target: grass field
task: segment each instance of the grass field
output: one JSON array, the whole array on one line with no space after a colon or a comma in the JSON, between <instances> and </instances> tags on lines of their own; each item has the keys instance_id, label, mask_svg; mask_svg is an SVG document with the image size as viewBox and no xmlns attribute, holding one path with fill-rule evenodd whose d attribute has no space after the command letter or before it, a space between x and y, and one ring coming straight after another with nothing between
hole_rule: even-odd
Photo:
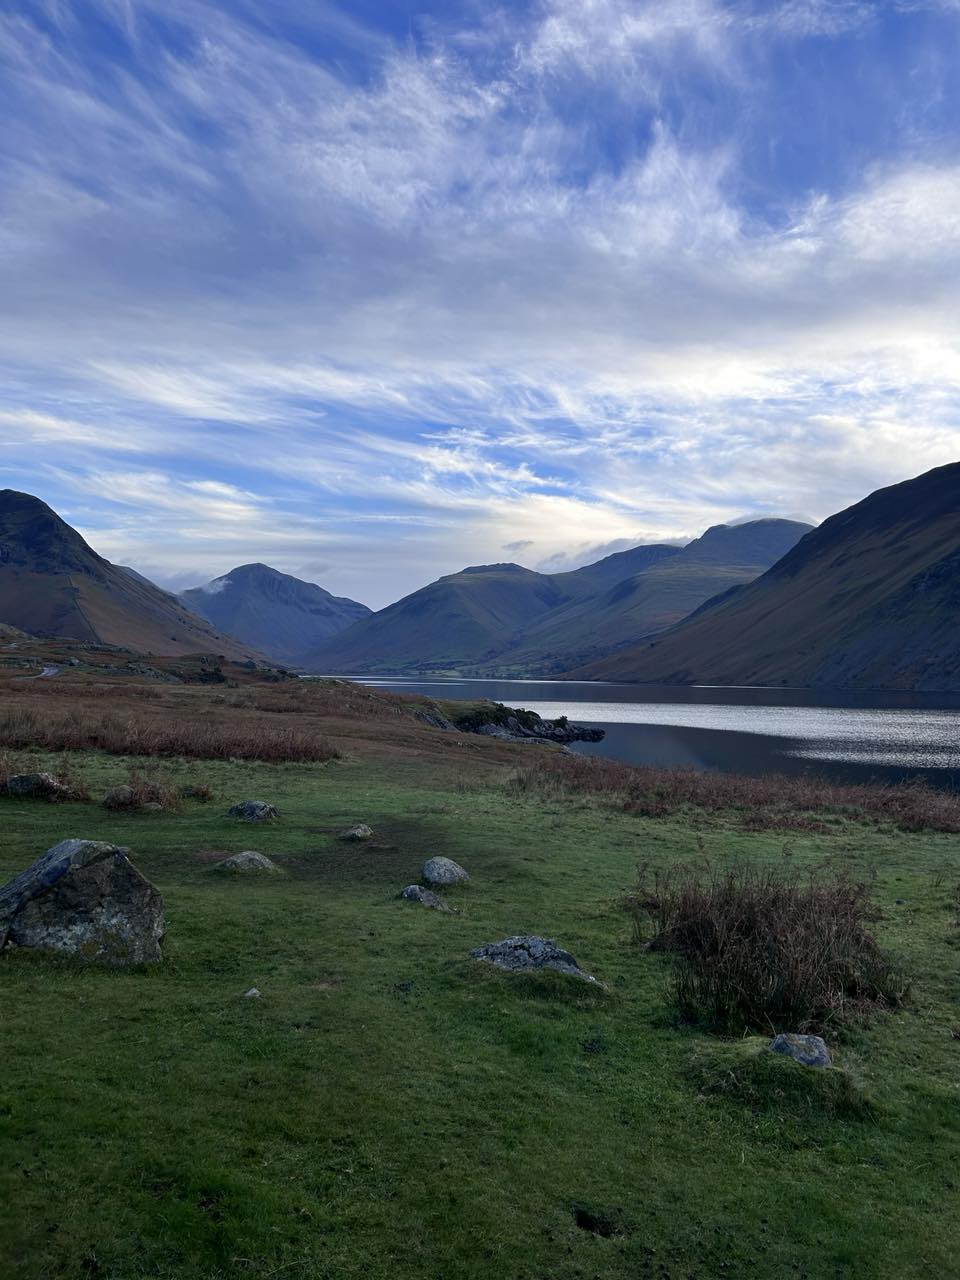
<instances>
[{"instance_id":1,"label":"grass field","mask_svg":"<svg viewBox=\"0 0 960 1280\"><path fill-rule=\"evenodd\" d=\"M0 883L61 838L76 835L122 843L166 897L166 962L152 970L108 971L13 952L0 958L0 1272L8 1280L268 1277L559 1280L649 1277L917 1277L960 1272L960 1100L959 847L954 834L904 833L887 824L838 819L826 831L751 831L723 812L646 817L582 796L545 797L507 783L524 751L483 743L465 768L448 735L434 733L435 753L350 750L328 763L167 762L167 776L210 784L215 799L159 813L110 813L95 804L0 800ZM750 858L790 866L827 866L874 879L878 937L912 975L909 1004L831 1041L856 1106L839 1106L816 1074L768 1054L745 1083L739 1046L678 1022L668 995L668 958L638 948L619 900L641 865ZM522 931L552 936L607 985L603 991L555 974L511 976L468 959L472 946ZM469 869L472 883L447 895L461 913L447 916L396 900L430 854L450 855ZM269 854L286 874L254 880L211 875L211 861L247 847ZM73 764L96 795L125 776L129 760L73 752ZM268 826L239 825L223 816L229 803L253 796L280 805L283 820ZM359 820L376 829L373 846L338 843L335 832Z\"/></svg>"}]
</instances>

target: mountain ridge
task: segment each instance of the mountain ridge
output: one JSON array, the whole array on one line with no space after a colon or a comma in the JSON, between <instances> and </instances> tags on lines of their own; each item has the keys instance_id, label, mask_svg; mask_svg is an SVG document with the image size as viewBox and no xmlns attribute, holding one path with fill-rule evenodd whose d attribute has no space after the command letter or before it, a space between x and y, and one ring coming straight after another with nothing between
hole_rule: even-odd
<instances>
[{"instance_id":1,"label":"mountain ridge","mask_svg":"<svg viewBox=\"0 0 960 1280\"><path fill-rule=\"evenodd\" d=\"M960 607L960 463L953 463L879 490L824 521L757 580L638 647L565 672L571 678L632 680L652 683L791 684L813 687L944 690L960 685L960 649L954 636Z\"/></svg>"},{"instance_id":2,"label":"mountain ridge","mask_svg":"<svg viewBox=\"0 0 960 1280\"><path fill-rule=\"evenodd\" d=\"M469 669L472 674L550 673L570 667L583 650L608 652L636 636L677 621L720 589L758 576L810 526L797 522L768 518L733 526L715 526L686 546L648 544L613 554L590 565L556 574L541 574L511 562L472 566L442 577L348 628L312 653L307 665L313 670L337 672Z\"/></svg>"},{"instance_id":3,"label":"mountain ridge","mask_svg":"<svg viewBox=\"0 0 960 1280\"><path fill-rule=\"evenodd\" d=\"M0 621L35 635L52 635L131 648L147 654L215 653L230 658L258 658L262 655L214 629L204 620L190 613L175 597L99 555L81 535L40 498L16 490L0 489Z\"/></svg>"}]
</instances>

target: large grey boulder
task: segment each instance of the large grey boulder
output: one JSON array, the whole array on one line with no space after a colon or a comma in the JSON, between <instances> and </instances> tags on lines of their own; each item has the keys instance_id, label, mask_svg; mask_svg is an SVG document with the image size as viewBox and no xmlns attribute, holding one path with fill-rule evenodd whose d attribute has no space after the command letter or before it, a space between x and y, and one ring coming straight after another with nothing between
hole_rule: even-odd
<instances>
[{"instance_id":1,"label":"large grey boulder","mask_svg":"<svg viewBox=\"0 0 960 1280\"><path fill-rule=\"evenodd\" d=\"M506 938L498 942L486 944L472 951L471 956L476 959L486 961L509 971L529 971L547 968L576 977L594 984L598 979L580 969L572 954L558 947L554 941L533 935L520 935Z\"/></svg>"},{"instance_id":2,"label":"large grey boulder","mask_svg":"<svg viewBox=\"0 0 960 1280\"><path fill-rule=\"evenodd\" d=\"M228 811L228 816L249 822L259 822L277 819L280 815L277 808L261 800L246 800L232 806Z\"/></svg>"},{"instance_id":3,"label":"large grey boulder","mask_svg":"<svg viewBox=\"0 0 960 1280\"><path fill-rule=\"evenodd\" d=\"M825 1042L820 1036L788 1033L781 1033L776 1036L769 1046L771 1051L787 1056L804 1065L812 1067L828 1067L832 1065L831 1055Z\"/></svg>"},{"instance_id":4,"label":"large grey boulder","mask_svg":"<svg viewBox=\"0 0 960 1280\"><path fill-rule=\"evenodd\" d=\"M412 884L405 887L401 892L400 897L405 900L416 902L426 907L452 914L453 909L436 893L419 885Z\"/></svg>"},{"instance_id":5,"label":"large grey boulder","mask_svg":"<svg viewBox=\"0 0 960 1280\"><path fill-rule=\"evenodd\" d=\"M88 960L120 965L158 962L161 958L161 943L165 930L161 893L130 863L127 850L107 843L70 838L50 849L37 861L0 890L0 949L13 946L61 953Z\"/></svg>"},{"instance_id":6,"label":"large grey boulder","mask_svg":"<svg viewBox=\"0 0 960 1280\"><path fill-rule=\"evenodd\" d=\"M281 869L267 856L255 851L241 851L213 865L212 870L227 874L263 874L280 873Z\"/></svg>"},{"instance_id":7,"label":"large grey boulder","mask_svg":"<svg viewBox=\"0 0 960 1280\"><path fill-rule=\"evenodd\" d=\"M6 791L11 796L21 798L47 798L61 794L66 789L52 774L45 772L9 776L6 780Z\"/></svg>"},{"instance_id":8,"label":"large grey boulder","mask_svg":"<svg viewBox=\"0 0 960 1280\"><path fill-rule=\"evenodd\" d=\"M423 865L421 875L426 884L448 886L469 881L469 875L461 866L454 861L445 857L437 857L429 858Z\"/></svg>"}]
</instances>

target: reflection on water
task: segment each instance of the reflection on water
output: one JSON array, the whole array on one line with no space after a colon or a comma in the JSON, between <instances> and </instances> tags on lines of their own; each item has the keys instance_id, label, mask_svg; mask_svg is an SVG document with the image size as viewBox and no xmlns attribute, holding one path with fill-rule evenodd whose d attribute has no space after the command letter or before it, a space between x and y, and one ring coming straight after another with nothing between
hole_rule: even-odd
<instances>
[{"instance_id":1,"label":"reflection on water","mask_svg":"<svg viewBox=\"0 0 960 1280\"><path fill-rule=\"evenodd\" d=\"M435 679L427 680L385 679L356 676L359 681L402 692L416 692L435 697L476 699L481 697L524 706L549 719L566 713L575 722L604 727L607 736L601 744L575 744L578 752L612 757L631 762L753 773L813 771L845 778L922 776L941 785L960 783L960 695L710 687L660 687L584 682Z\"/></svg>"}]
</instances>

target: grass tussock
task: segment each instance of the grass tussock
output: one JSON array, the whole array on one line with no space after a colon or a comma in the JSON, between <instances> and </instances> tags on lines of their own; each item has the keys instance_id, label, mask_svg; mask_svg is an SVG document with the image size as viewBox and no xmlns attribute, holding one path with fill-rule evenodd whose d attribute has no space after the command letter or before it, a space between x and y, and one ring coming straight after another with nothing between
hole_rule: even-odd
<instances>
[{"instance_id":1,"label":"grass tussock","mask_svg":"<svg viewBox=\"0 0 960 1280\"><path fill-rule=\"evenodd\" d=\"M506 784L511 793L553 799L571 798L592 799L641 816L661 819L694 811L736 816L744 829L754 831L777 829L823 831L829 819L846 818L890 823L904 831L960 833L960 794L912 782L887 784L838 784L813 776L751 776L631 765L609 760L569 755L553 755L536 760L516 773Z\"/></svg>"},{"instance_id":2,"label":"grass tussock","mask_svg":"<svg viewBox=\"0 0 960 1280\"><path fill-rule=\"evenodd\" d=\"M784 1055L771 1052L766 1037L748 1037L737 1041L723 1043L707 1042L697 1047L686 1068L687 1077L702 1096L721 1098L744 1104L757 1111L774 1111L780 1114L791 1114L802 1120L811 1120L818 1116L865 1117L875 1110L872 1101L850 1073L836 1066L810 1069Z\"/></svg>"},{"instance_id":3,"label":"grass tussock","mask_svg":"<svg viewBox=\"0 0 960 1280\"><path fill-rule=\"evenodd\" d=\"M146 714L124 715L111 710L99 711L89 708L43 706L38 709L19 706L0 715L0 747L55 751L97 750L119 755L251 760L270 762L324 762L340 756L325 735L309 727L297 728L266 724L254 716L235 721L211 716L183 720Z\"/></svg>"},{"instance_id":4,"label":"grass tussock","mask_svg":"<svg viewBox=\"0 0 960 1280\"><path fill-rule=\"evenodd\" d=\"M907 992L903 975L874 939L869 926L877 915L867 885L842 876L784 875L768 867L747 863L723 869L700 870L681 867L642 875L637 886L624 900L638 940L674 956L673 995L683 1017L731 1034L753 1029L771 1033L822 1030L858 1020L874 1009L899 1005Z\"/></svg>"}]
</instances>

